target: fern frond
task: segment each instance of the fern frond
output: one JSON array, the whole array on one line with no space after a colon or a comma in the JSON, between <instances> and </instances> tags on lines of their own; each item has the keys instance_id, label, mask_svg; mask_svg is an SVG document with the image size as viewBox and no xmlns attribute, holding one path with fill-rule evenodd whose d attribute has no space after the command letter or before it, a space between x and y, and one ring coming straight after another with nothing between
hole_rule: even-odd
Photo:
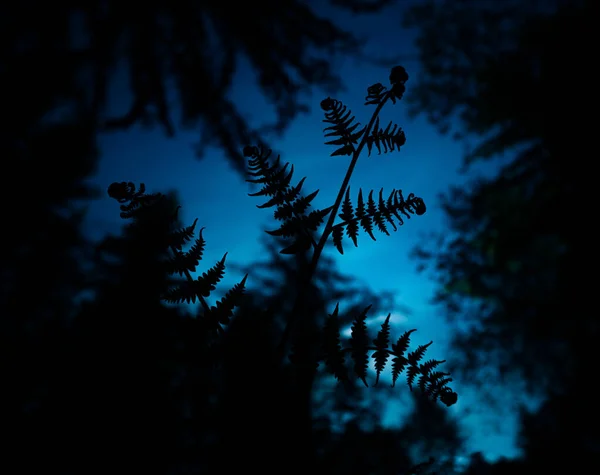
<instances>
[{"instance_id":1,"label":"fern frond","mask_svg":"<svg viewBox=\"0 0 600 475\"><path fill-rule=\"evenodd\" d=\"M323 210L316 209L307 214L308 209L320 190L317 190L303 197L300 193L306 177L302 178L296 186L289 186L294 172L293 165L287 173L288 162L282 168L279 164L280 160L279 155L273 165L269 165L270 150L266 153L257 147L247 146L244 150L244 155L249 157L249 175L257 178L247 179L246 182L264 184L258 192L249 194L249 196L267 196L271 198L265 203L256 207L261 208L276 207L274 218L282 223L277 230L265 231L270 235L287 238L293 238L292 244L279 252L283 254L295 254L307 251L314 244L310 233L318 228L331 210L331 207Z\"/></svg>"},{"instance_id":2,"label":"fern frond","mask_svg":"<svg viewBox=\"0 0 600 475\"><path fill-rule=\"evenodd\" d=\"M325 118L323 122L334 124L324 129L325 132L330 131L324 135L327 137L339 137L336 139L324 143L328 145L340 145L340 147L330 154L331 156L348 155L352 155L355 150L355 146L364 133L366 128L357 129L361 124L357 122L352 124L355 118L349 109L339 101L329 98L321 101L321 107L325 112Z\"/></svg>"},{"instance_id":3,"label":"fern frond","mask_svg":"<svg viewBox=\"0 0 600 475\"><path fill-rule=\"evenodd\" d=\"M377 104L381 103L385 96L388 89L380 83L377 83L367 88L368 95L366 96L365 101L366 101L364 105L370 105Z\"/></svg>"},{"instance_id":4,"label":"fern frond","mask_svg":"<svg viewBox=\"0 0 600 475\"><path fill-rule=\"evenodd\" d=\"M377 117L373 128L370 134L365 139L368 151L368 157L370 155L374 144L377 149L379 154L381 154L381 146L383 146L383 153L391 152L395 150L400 151L400 149L406 142L406 137L404 132L401 127L391 122L387 125L386 130L379 128L379 117Z\"/></svg>"},{"instance_id":5,"label":"fern frond","mask_svg":"<svg viewBox=\"0 0 600 475\"><path fill-rule=\"evenodd\" d=\"M368 363L368 337L366 324L365 322L367 313L371 306L370 304L355 319L352 325L350 343L351 355L354 362L354 370L356 374L368 388L368 384L366 380Z\"/></svg>"},{"instance_id":6,"label":"fern frond","mask_svg":"<svg viewBox=\"0 0 600 475\"><path fill-rule=\"evenodd\" d=\"M210 311L205 313L204 316L207 320L210 328L221 330L223 326L229 324L231 318L235 307L240 307L243 300L245 289L245 285L248 275L246 274L242 280L231 288L222 299L218 300L215 305L210 308Z\"/></svg>"},{"instance_id":7,"label":"fern frond","mask_svg":"<svg viewBox=\"0 0 600 475\"><path fill-rule=\"evenodd\" d=\"M112 198L116 199L120 204L120 217L124 219L135 219L147 208L157 204L164 196L160 193L145 194L145 183L140 183L138 191L132 182L113 182L108 188L108 195Z\"/></svg>"},{"instance_id":8,"label":"fern frond","mask_svg":"<svg viewBox=\"0 0 600 475\"><path fill-rule=\"evenodd\" d=\"M390 224L397 232L396 219L399 225L404 225L403 216L409 218L413 214L422 215L427 210L422 199L411 194L405 200L401 190L393 189L388 198L384 200L382 188L379 192L378 202L373 197L373 189L369 194L366 207L363 200L362 189L359 189L358 206L354 209L350 197L350 187L348 187L342 206L342 211L338 216L343 220L332 227L332 236L333 242L339 253L343 254L342 238L344 229L357 248L357 240L359 225L374 241L373 229L375 225L384 234L389 235L386 223Z\"/></svg>"},{"instance_id":9,"label":"fern frond","mask_svg":"<svg viewBox=\"0 0 600 475\"><path fill-rule=\"evenodd\" d=\"M351 328L349 347L343 348L340 341L339 316L339 304L336 304L334 311L328 315L323 329L322 354L320 359L324 361L326 370L340 380L348 380L348 371L344 358L345 353L350 353L354 366L354 374L368 387L366 378L370 351L371 358L375 360L375 387L377 384L389 358L392 357L392 387L394 387L399 375L406 370L407 384L412 391L416 378L423 394L435 401L439 399L447 405L451 405L457 402L457 395L446 385L452 381L448 373L432 370L446 361L432 360L419 364L430 344L417 346L417 349L405 356L410 342L410 336L415 330L406 331L389 349L390 339L390 323L391 313L387 316L373 342L373 347L369 346L368 329L366 323L367 314L371 306L366 307L359 315L354 318ZM301 362L301 354L289 358ZM297 344L295 352L300 351Z\"/></svg>"},{"instance_id":10,"label":"fern frond","mask_svg":"<svg viewBox=\"0 0 600 475\"><path fill-rule=\"evenodd\" d=\"M385 367L389 356L388 348L389 340L390 326L389 322L391 314L388 314L377 336L373 341L375 347L375 351L372 356L375 361L376 376L375 387L378 383L379 379L381 373Z\"/></svg>"},{"instance_id":11,"label":"fern frond","mask_svg":"<svg viewBox=\"0 0 600 475\"><path fill-rule=\"evenodd\" d=\"M204 323L207 330L219 332L223 330L222 326L227 324L232 316L235 307L239 307L243 297L247 275L241 281L228 291L226 295L211 308L203 298L209 296L224 275L227 252L218 263L200 276L195 281L191 276L202 258L205 246L205 241L202 235L203 228L200 229L198 237L187 252L183 252L183 246L193 239L197 220L196 218L192 225L174 231L170 229L177 219L179 205L172 213L168 208L156 206L160 203L167 204L166 196L159 193L151 194L145 194L145 186L142 182L136 192L135 185L131 182L115 182L109 186L108 191L109 196L117 200L121 205L121 216L126 219L141 217L141 212L146 212L157 224L166 226L168 236L164 245L172 250L173 255L166 263L167 273L185 275L188 279L178 286L167 290L162 296L162 300L171 303L195 303L198 299L204 310ZM279 170L274 167L273 172L274 176L279 176Z\"/></svg>"},{"instance_id":12,"label":"fern frond","mask_svg":"<svg viewBox=\"0 0 600 475\"><path fill-rule=\"evenodd\" d=\"M344 354L341 347L340 340L340 334L338 313L339 309L339 302L332 313L328 315L325 323L323 335L323 357L327 370L335 376L339 380L343 381L348 379L347 370L345 366Z\"/></svg>"}]
</instances>

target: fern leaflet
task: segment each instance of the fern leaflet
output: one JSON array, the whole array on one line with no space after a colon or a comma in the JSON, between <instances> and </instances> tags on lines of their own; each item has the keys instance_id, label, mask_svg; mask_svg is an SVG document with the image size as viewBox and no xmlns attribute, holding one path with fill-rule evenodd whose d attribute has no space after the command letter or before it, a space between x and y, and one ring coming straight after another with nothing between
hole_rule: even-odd
<instances>
[{"instance_id":1,"label":"fern leaflet","mask_svg":"<svg viewBox=\"0 0 600 475\"><path fill-rule=\"evenodd\" d=\"M369 155L370 157L373 145L377 148L379 154L381 154L381 146L383 146L383 153L391 152L395 150L400 151L400 149L406 142L406 137L401 127L395 124L389 123L385 130L379 128L379 117L377 117L372 131L365 139Z\"/></svg>"},{"instance_id":2,"label":"fern leaflet","mask_svg":"<svg viewBox=\"0 0 600 475\"><path fill-rule=\"evenodd\" d=\"M396 232L397 228L395 221L396 219L399 225L404 225L403 217L410 218L412 214L421 215L425 214L426 208L423 200L412 193L405 199L401 190L393 189L388 198L384 200L382 188L379 192L378 202L373 197L373 189L369 194L366 207L363 200L362 189L359 188L358 205L355 210L350 199L350 189L348 186L342 206L342 211L338 216L343 220L332 227L332 240L339 253L343 254L342 242L344 228L356 247L358 246L357 237L360 226L374 241L373 229L375 225L384 234L389 235L386 224L390 224Z\"/></svg>"},{"instance_id":3,"label":"fern leaflet","mask_svg":"<svg viewBox=\"0 0 600 475\"><path fill-rule=\"evenodd\" d=\"M329 98L321 101L321 107L325 112L325 119L322 121L333 125L326 127L324 131L330 131L324 135L327 137L337 136L337 139L324 143L330 145L340 145L341 147L332 152L330 156L351 155L355 152L355 146L366 130L363 128L356 130L361 124L357 122L352 124L355 118L349 109L339 101Z\"/></svg>"},{"instance_id":4,"label":"fern leaflet","mask_svg":"<svg viewBox=\"0 0 600 475\"><path fill-rule=\"evenodd\" d=\"M244 150L244 155L249 158L249 176L254 177L245 181L264 185L258 192L249 194L249 196L269 196L270 198L267 202L256 207L261 208L276 207L274 218L281 222L280 228L266 232L270 235L294 239L292 244L279 252L283 254L294 254L307 251L312 246L317 245L312 241L311 231L315 231L322 224L324 219L332 208L327 208L323 210L314 210L307 214L305 213L320 190L301 197L300 193L305 177L295 186L289 186L294 172L293 165L287 173L288 162L282 168L279 164L280 160L279 155L273 165L270 165L268 159L272 151L264 152L257 147L246 146Z\"/></svg>"}]
</instances>

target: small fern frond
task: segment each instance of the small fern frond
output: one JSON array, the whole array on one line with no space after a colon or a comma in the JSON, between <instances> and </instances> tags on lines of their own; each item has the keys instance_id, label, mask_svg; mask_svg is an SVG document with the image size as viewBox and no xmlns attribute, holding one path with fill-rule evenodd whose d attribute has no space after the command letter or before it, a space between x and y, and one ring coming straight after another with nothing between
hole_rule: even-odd
<instances>
[{"instance_id":1,"label":"small fern frond","mask_svg":"<svg viewBox=\"0 0 600 475\"><path fill-rule=\"evenodd\" d=\"M330 154L331 156L352 155L355 150L355 146L364 133L366 128L364 127L357 130L360 125L358 122L352 123L355 119L350 110L338 100L327 98L321 102L321 107L325 112L325 118L323 122L334 124L324 129L326 137L339 137L324 144L329 145L339 145L340 147Z\"/></svg>"},{"instance_id":2,"label":"small fern frond","mask_svg":"<svg viewBox=\"0 0 600 475\"><path fill-rule=\"evenodd\" d=\"M204 298L209 296L224 276L227 252L218 263L200 276L195 281L191 275L201 261L206 243L202 234L204 227L200 229L198 237L187 252L183 252L183 246L194 238L194 233L197 222L196 218L192 225L174 231L170 230L177 219L179 205L172 213L168 208L156 206L160 204L167 204L166 196L159 193L146 195L144 183L140 184L138 191L132 182L115 182L110 185L108 189L109 196L117 200L121 205L121 216L126 219L135 218L140 218L142 212L147 212L146 216L153 218L156 223L164 225L168 235L165 246L171 249L173 255L166 263L166 271L171 274L185 275L187 280L178 286L167 290L162 296L162 300L171 303L191 303L200 302L204 311L204 321L208 330L219 332L223 330L222 326L227 324L232 316L235 307L239 307L243 297L247 275L237 284L220 300L213 307L209 307Z\"/></svg>"},{"instance_id":3,"label":"small fern frond","mask_svg":"<svg viewBox=\"0 0 600 475\"><path fill-rule=\"evenodd\" d=\"M408 386L412 390L416 378L424 395L435 401L439 399L447 405L451 405L457 402L457 395L446 385L453 380L448 378L449 374L432 370L446 361L431 360L419 364L430 344L418 346L416 350L405 356L410 342L410 336L415 330L406 331L389 349L390 339L390 323L391 313L387 316L376 336L372 341L374 346L369 346L368 329L366 323L367 313L371 306L366 307L359 315L354 318L351 328L349 347L344 348L340 341L339 314L339 304L336 304L334 311L328 315L323 329L322 352L320 359L324 361L326 370L339 380L346 381L348 377L348 369L344 360L345 353L350 353L355 375L368 387L367 378L369 351L374 362L376 375L374 386L378 384L380 377L390 357L392 357L392 388L400 375L405 369ZM292 359L301 362L299 345L295 345L296 353Z\"/></svg>"},{"instance_id":4,"label":"small fern frond","mask_svg":"<svg viewBox=\"0 0 600 475\"><path fill-rule=\"evenodd\" d=\"M340 340L340 334L338 313L339 309L339 302L332 313L328 315L325 323L323 335L323 357L327 370L339 380L344 381L348 379L347 370L345 365L344 354L341 347Z\"/></svg>"},{"instance_id":5,"label":"small fern frond","mask_svg":"<svg viewBox=\"0 0 600 475\"><path fill-rule=\"evenodd\" d=\"M369 350L367 329L365 321L367 313L371 306L369 304L355 319L352 325L351 330L350 348L352 358L354 362L354 369L355 373L368 388L368 384L366 380L368 363L368 348Z\"/></svg>"},{"instance_id":6,"label":"small fern frond","mask_svg":"<svg viewBox=\"0 0 600 475\"><path fill-rule=\"evenodd\" d=\"M375 387L378 383L379 379L381 373L385 367L389 356L389 352L388 348L389 340L390 326L389 322L391 314L388 314L377 336L373 341L375 347L375 351L372 356L375 361L376 376Z\"/></svg>"},{"instance_id":7,"label":"small fern frond","mask_svg":"<svg viewBox=\"0 0 600 475\"><path fill-rule=\"evenodd\" d=\"M384 98L388 89L380 83L377 83L367 88L368 95L366 96L365 101L366 101L364 105L380 104Z\"/></svg>"},{"instance_id":8,"label":"small fern frond","mask_svg":"<svg viewBox=\"0 0 600 475\"><path fill-rule=\"evenodd\" d=\"M282 223L278 229L266 232L273 236L288 238L293 238L293 243L279 252L283 254L295 254L307 251L314 244L311 235L311 231L315 231L322 224L324 219L331 211L331 207L321 210L317 209L306 214L309 207L319 192L319 189L305 196L300 194L305 177L295 186L289 186L294 172L293 165L287 173L288 162L282 168L279 164L280 158L279 156L274 165L269 165L270 150L266 153L257 147L247 146L244 150L244 155L249 157L249 175L257 178L247 179L246 182L263 184L263 188L255 193L250 193L249 196L267 196L271 198L265 203L256 207L261 208L276 207L274 218Z\"/></svg>"},{"instance_id":9,"label":"small fern frond","mask_svg":"<svg viewBox=\"0 0 600 475\"><path fill-rule=\"evenodd\" d=\"M152 206L159 202L163 197L162 193L145 194L145 183L140 183L139 188L137 192L134 183L130 182L113 182L108 188L108 196L115 199L120 203L120 217L124 219L135 219L143 211L147 208Z\"/></svg>"},{"instance_id":10,"label":"small fern frond","mask_svg":"<svg viewBox=\"0 0 600 475\"><path fill-rule=\"evenodd\" d=\"M379 127L379 117L377 117L373 128L370 134L365 139L368 151L368 155L370 157L373 145L377 148L378 154L382 154L381 147L383 145L383 153L391 152L395 150L400 151L400 149L406 142L406 137L402 128L395 124L389 123L385 130L380 128Z\"/></svg>"},{"instance_id":11,"label":"small fern frond","mask_svg":"<svg viewBox=\"0 0 600 475\"><path fill-rule=\"evenodd\" d=\"M369 194L366 207L362 195L362 189L359 188L358 205L355 210L349 197L350 187L348 187L342 206L342 211L338 216L343 220L332 227L332 240L339 253L343 254L342 238L344 229L357 248L357 240L359 225L374 241L373 229L375 225L384 234L389 235L386 224L390 224L397 232L396 219L399 225L404 225L403 216L409 218L413 214L421 215L425 213L426 208L423 200L411 193L405 200L401 190L393 189L386 200L383 196L383 188L379 192L378 202L373 197L373 189Z\"/></svg>"}]
</instances>

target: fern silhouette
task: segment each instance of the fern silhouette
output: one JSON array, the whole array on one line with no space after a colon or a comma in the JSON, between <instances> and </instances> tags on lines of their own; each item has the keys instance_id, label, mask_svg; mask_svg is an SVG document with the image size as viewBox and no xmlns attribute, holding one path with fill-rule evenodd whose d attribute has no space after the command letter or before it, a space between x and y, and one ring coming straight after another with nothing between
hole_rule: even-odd
<instances>
[{"instance_id":1,"label":"fern silhouette","mask_svg":"<svg viewBox=\"0 0 600 475\"><path fill-rule=\"evenodd\" d=\"M197 219L190 226L180 229L171 229L176 222L179 206L168 216L162 216L163 225L170 230L167 244L172 252L172 258L165 263L167 272L171 274L185 275L187 280L181 284L166 291L162 298L169 303L194 303L198 300L205 311L199 317L203 319L207 330L219 333L223 332L223 326L228 324L235 308L241 305L244 295L246 276L229 290L224 297L216 302L215 306L210 307L205 299L215 290L217 285L224 276L227 252L219 262L195 279L191 275L196 269L201 260L205 246L205 241L202 235L203 228L199 231L198 236L188 251L183 251L183 246L194 238ZM120 203L121 215L122 219L136 219L143 213L158 215L155 210L159 203L164 200L164 195L157 193L145 194L145 186L142 182L136 192L135 185L131 182L114 182L108 188L108 195Z\"/></svg>"},{"instance_id":2,"label":"fern silhouette","mask_svg":"<svg viewBox=\"0 0 600 475\"><path fill-rule=\"evenodd\" d=\"M395 231L412 215L421 216L427 211L424 200L410 193L405 199L400 189L393 189L385 199L381 188L376 199L371 189L365 202L361 188L358 193L356 206L351 202L349 181L362 150L366 145L369 157L374 146L381 155L400 150L406 140L403 130L391 121L385 129L379 127L379 113L388 100L394 104L403 96L408 75L403 67L397 66L391 70L389 89L378 83L368 87L365 105L376 105L375 110L368 124L363 128L343 102L327 97L320 104L325 116L325 137L334 138L324 143L337 147L330 156L350 156L351 160L334 203L330 206L309 210L320 190L304 195L302 190L306 177L292 184L294 168L288 163L281 165L280 155L270 163L271 151L259 146L245 146L242 152L248 160L248 182L260 186L259 190L248 195L268 199L257 208L275 208L274 217L280 224L278 229L267 231L270 235L287 239L290 243L279 252L292 255L313 251L308 269L302 272L301 282L277 349L276 361L283 361L289 341L302 317L320 256L329 237L341 255L344 233L358 247L358 234L361 229L375 241L374 229L389 236L388 225ZM370 305L354 318L349 341L344 343L340 338L339 303L326 320L318 341L305 335L294 339L289 360L303 371L314 372L320 363L338 380L347 381L351 373L346 364L347 355L352 364L353 373L368 387L367 376L370 359L374 360L376 386L390 358L393 387L404 370L410 390L416 384L425 396L450 406L457 402L457 395L448 385L452 380L448 373L435 370L445 360L432 360L421 362L431 342L408 353L410 336L415 330L406 331L390 346L390 314L373 340L369 335L366 318ZM196 221L191 226L171 232L169 243L173 256L167 264L168 272L186 276L187 281L165 293L164 300L171 303L194 302L198 300L204 309L203 315L209 331L221 333L242 301L247 275L210 309L205 300L224 276L226 255L214 266L194 280L191 276L201 259L205 244L201 231L188 251L184 252L181 247L193 239ZM121 216L125 219L135 218L138 213L151 212L161 198L161 194L146 194L143 183L137 192L133 183L112 183L108 194L121 203ZM164 218L165 226L173 226L177 213L177 208L171 216ZM318 241L313 237L326 219L325 226ZM314 361L315 345L320 346L321 352Z\"/></svg>"},{"instance_id":3,"label":"fern silhouette","mask_svg":"<svg viewBox=\"0 0 600 475\"><path fill-rule=\"evenodd\" d=\"M399 226L404 224L402 215L410 219L411 214L421 215L425 213L426 209L424 202L421 198L416 197L411 193L405 201L401 190L393 190L387 199L383 199L383 189L380 190L377 203L373 197L373 189L369 193L366 206L362 194L362 189L359 189L357 209L353 207L350 197L350 190L348 186L342 207L342 213L338 215L343 221L332 227L332 236L333 242L339 252L343 254L342 243L344 228L356 247L358 246L357 238L360 226L374 240L373 230L375 225L383 234L389 235L386 222L390 224L396 232L397 228L393 218L398 220Z\"/></svg>"},{"instance_id":4,"label":"fern silhouette","mask_svg":"<svg viewBox=\"0 0 600 475\"><path fill-rule=\"evenodd\" d=\"M446 361L442 360L431 360L419 364L431 343L418 346L416 350L405 356L409 346L410 336L415 330L407 331L398 338L397 342L389 347L390 339L390 313L386 318L371 345L367 327L365 323L370 306L366 307L354 320L351 329L350 347L342 348L340 337L339 316L339 303L326 321L323 336L323 359L328 371L341 381L348 379L348 373L345 363L345 355L349 353L354 364L354 371L357 377L367 386L368 352L372 351L372 357L375 361L376 378L374 386L378 384L380 376L391 356L392 358L392 386L394 386L401 373L406 369L407 382L411 391L415 380L418 376L418 385L421 391L435 401L439 399L445 404L449 406L457 402L457 395L446 385L453 380L447 376L450 374L432 370Z\"/></svg>"}]
</instances>

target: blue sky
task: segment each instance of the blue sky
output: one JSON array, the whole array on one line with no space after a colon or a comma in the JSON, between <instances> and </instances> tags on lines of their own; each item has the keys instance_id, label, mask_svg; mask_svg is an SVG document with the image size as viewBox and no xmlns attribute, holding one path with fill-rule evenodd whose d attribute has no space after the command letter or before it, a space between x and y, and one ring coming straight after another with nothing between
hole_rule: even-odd
<instances>
[{"instance_id":1,"label":"blue sky","mask_svg":"<svg viewBox=\"0 0 600 475\"><path fill-rule=\"evenodd\" d=\"M404 226L390 236L378 235L375 243L364 235L359 235L359 248L354 248L347 240L343 257L336 254L336 263L342 272L359 278L375 290L392 290L397 296L398 308L409 307L412 313L403 314L390 307L397 332L417 327L412 343L419 344L434 340L429 356L443 360L446 340L452 331L441 316L441 312L429 303L435 286L425 275L416 273L416 262L408 256L426 232L445 230L445 218L437 204L437 195L465 178L458 173L464 146L439 133L421 117L409 118L402 100L394 106L386 106L381 115L382 123L392 120L404 129L408 140L400 153L363 155L359 161L351 181L351 194L355 199L360 187L363 191L398 188L423 198L427 204L427 214L406 221ZM197 217L207 243L203 265L212 266L228 251L228 263L244 264L263 259L264 250L261 239L264 229L273 229L272 211L255 208L262 200L246 196L253 189L231 168L219 149L209 149L201 161L194 156L193 145L199 138L199 131L178 132L175 138L168 139L159 128L148 130L137 127L127 131L102 135L100 143L102 157L94 181L104 191L112 181L144 182L150 191L178 190L183 206L180 215L184 223L190 223ZM328 94L316 90L305 98L311 106L311 112L297 119L282 137L273 139L273 145L282 152L282 160L293 163L295 182L306 176L304 191L321 190L313 204L321 209L333 203L348 164L348 157L329 157L334 147L324 145L322 114L318 104ZM460 403L449 410L463 420L470 450L484 452L487 457L514 456L514 413L490 414L476 391L457 382L454 386L461 395ZM400 10L389 10L380 15L355 18L347 14L337 16L369 40L367 51L386 57L414 56L411 33L400 28ZM388 83L389 68L371 66L357 60L342 59L337 62L347 89L334 96L351 109L359 122L366 123L370 118L374 106L363 106L367 86L377 82ZM233 95L242 111L247 112L252 124L259 125L273 121L272 111L249 82L252 72L243 61L238 70ZM109 231L116 232L122 224L116 203L105 195L91 204L86 226L89 233L97 237ZM113 88L111 108L122 113L127 104L120 101L125 87L124 81L117 78ZM418 62L402 62L410 76L407 86L407 96L418 79ZM385 423L394 423L400 413L397 402L390 400L387 408ZM229 269L223 287L239 281L240 275ZM251 275L247 285L252 288Z\"/></svg>"}]
</instances>

